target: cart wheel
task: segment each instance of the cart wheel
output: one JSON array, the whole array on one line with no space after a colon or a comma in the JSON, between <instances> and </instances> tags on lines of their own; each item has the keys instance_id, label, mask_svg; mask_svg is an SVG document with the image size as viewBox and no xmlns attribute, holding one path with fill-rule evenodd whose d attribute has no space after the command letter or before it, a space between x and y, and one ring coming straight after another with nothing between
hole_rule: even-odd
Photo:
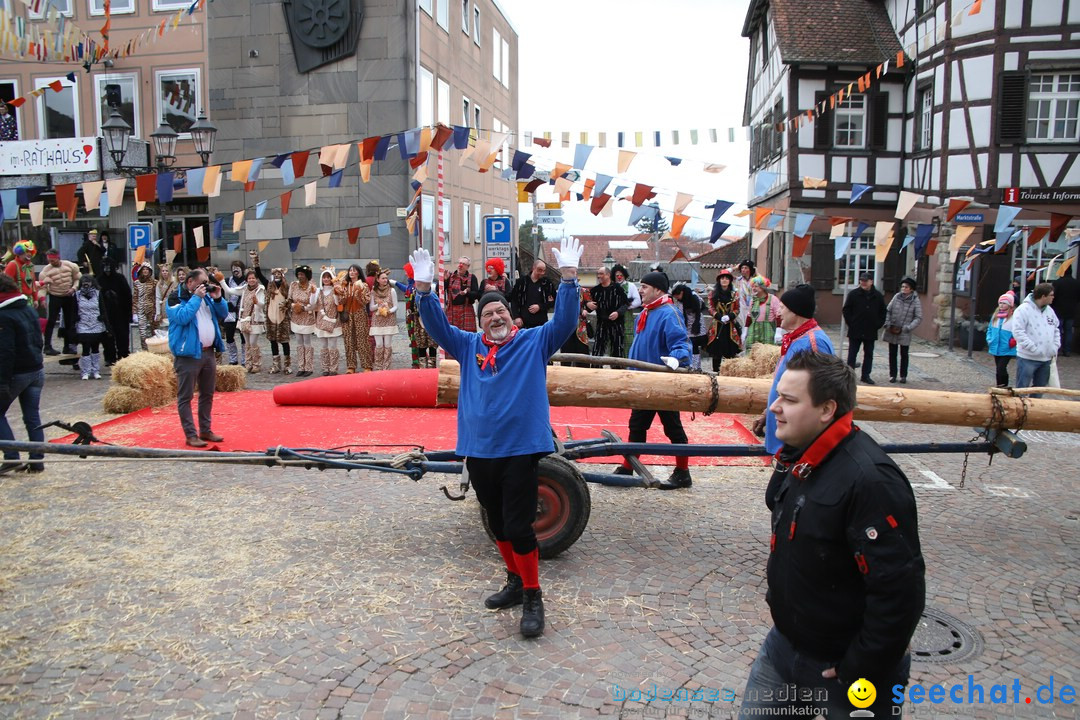
<instances>
[{"instance_id":1,"label":"cart wheel","mask_svg":"<svg viewBox=\"0 0 1080 720\"><path fill-rule=\"evenodd\" d=\"M573 545L582 534L588 522L591 511L591 501L588 487L576 465L556 455L550 455L540 459L538 471L539 479L537 516L534 525L539 547L539 557L546 559L554 558ZM484 528L490 538L495 539L490 528L486 511L480 507L481 517Z\"/></svg>"}]
</instances>

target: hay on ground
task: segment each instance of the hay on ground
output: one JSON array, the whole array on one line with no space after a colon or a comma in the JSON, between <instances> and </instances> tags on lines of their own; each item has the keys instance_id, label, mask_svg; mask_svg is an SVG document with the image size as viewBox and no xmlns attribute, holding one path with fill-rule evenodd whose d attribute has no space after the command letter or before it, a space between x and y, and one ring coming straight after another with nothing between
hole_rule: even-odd
<instances>
[{"instance_id":1,"label":"hay on ground","mask_svg":"<svg viewBox=\"0 0 1080 720\"><path fill-rule=\"evenodd\" d=\"M113 385L107 391L103 400L103 405L105 412L115 414L125 414L149 407L161 407L175 402L177 395L175 389L170 392L168 388L139 389L120 385Z\"/></svg>"},{"instance_id":2,"label":"hay on ground","mask_svg":"<svg viewBox=\"0 0 1080 720\"><path fill-rule=\"evenodd\" d=\"M161 393L168 390L174 398L177 393L177 381L171 360L168 356L142 351L133 354L118 361L112 368L112 383L117 385L146 390L151 390Z\"/></svg>"},{"instance_id":3,"label":"hay on ground","mask_svg":"<svg viewBox=\"0 0 1080 720\"><path fill-rule=\"evenodd\" d=\"M733 377L756 378L772 378L780 358L780 346L758 343L752 346L747 356L724 360L720 367L719 375Z\"/></svg>"},{"instance_id":4,"label":"hay on ground","mask_svg":"<svg viewBox=\"0 0 1080 720\"><path fill-rule=\"evenodd\" d=\"M216 392L231 392L243 390L246 385L247 370L242 366L218 365L216 376Z\"/></svg>"}]
</instances>

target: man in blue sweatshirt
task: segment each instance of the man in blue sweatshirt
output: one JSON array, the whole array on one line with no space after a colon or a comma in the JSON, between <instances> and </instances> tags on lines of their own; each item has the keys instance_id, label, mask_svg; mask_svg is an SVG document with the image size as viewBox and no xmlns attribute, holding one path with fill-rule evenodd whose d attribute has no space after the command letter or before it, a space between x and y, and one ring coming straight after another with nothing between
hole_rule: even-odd
<instances>
[{"instance_id":1,"label":"man in blue sweatshirt","mask_svg":"<svg viewBox=\"0 0 1080 720\"><path fill-rule=\"evenodd\" d=\"M643 276L640 282L641 311L636 322L636 332L628 358L656 364L662 363L673 369L690 364L692 354L687 331L679 311L675 309L669 290L669 280L663 272L653 271ZM633 409L629 421L629 442L644 442L655 416L659 415L665 434L673 444L686 444L688 440L678 411L663 411ZM676 457L676 467L666 482L660 485L660 489L689 488L693 482L688 469L688 456ZM615 470L616 474L632 474L629 462L624 460L623 464Z\"/></svg>"},{"instance_id":2,"label":"man in blue sweatshirt","mask_svg":"<svg viewBox=\"0 0 1080 720\"><path fill-rule=\"evenodd\" d=\"M467 332L450 325L437 298L430 293L435 269L429 252L419 248L410 257L421 319L430 336L461 364L458 403L458 439L455 453L465 458L469 478L488 517L489 524L507 568L507 581L503 589L484 600L488 609L500 609L524 604L520 632L527 639L544 633L544 610L538 575L538 547L533 527L537 505L539 460L554 451L546 386L546 367L550 358L576 329L579 311L577 269L582 249L576 238L566 238L554 253L562 274L552 319L536 328L516 328L507 299L501 293L489 292L480 298L477 309L481 332Z\"/></svg>"}]
</instances>

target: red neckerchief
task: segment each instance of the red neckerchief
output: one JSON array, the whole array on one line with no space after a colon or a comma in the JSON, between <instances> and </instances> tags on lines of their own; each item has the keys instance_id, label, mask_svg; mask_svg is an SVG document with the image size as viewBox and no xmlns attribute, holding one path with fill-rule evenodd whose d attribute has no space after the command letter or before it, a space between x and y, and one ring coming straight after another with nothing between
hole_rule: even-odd
<instances>
[{"instance_id":1,"label":"red neckerchief","mask_svg":"<svg viewBox=\"0 0 1080 720\"><path fill-rule=\"evenodd\" d=\"M814 319L810 319L791 332L786 334L782 338L780 356L783 357L787 352L791 344L797 339L811 330L819 327L818 323Z\"/></svg>"},{"instance_id":2,"label":"red neckerchief","mask_svg":"<svg viewBox=\"0 0 1080 720\"><path fill-rule=\"evenodd\" d=\"M786 472L789 468L794 476L800 480L806 479L815 468L853 431L858 431L858 427L852 424L853 413L849 412L838 419L816 438L812 444L800 455L799 460L793 467L784 463L781 459L782 448L774 455L773 462L774 469Z\"/></svg>"},{"instance_id":3,"label":"red neckerchief","mask_svg":"<svg viewBox=\"0 0 1080 720\"><path fill-rule=\"evenodd\" d=\"M636 327L636 332L641 333L644 329L649 311L658 307L664 304L673 304L673 300L670 295L665 294L656 300L644 305L642 311L639 316Z\"/></svg>"},{"instance_id":4,"label":"red neckerchief","mask_svg":"<svg viewBox=\"0 0 1080 720\"><path fill-rule=\"evenodd\" d=\"M514 339L519 328L511 325L511 329L507 337L502 342L496 342L488 339L485 334L481 334L481 339L484 345L490 348L486 356L480 365L480 369L483 370L490 364L494 374L496 371L496 355L499 348L508 344Z\"/></svg>"}]
</instances>

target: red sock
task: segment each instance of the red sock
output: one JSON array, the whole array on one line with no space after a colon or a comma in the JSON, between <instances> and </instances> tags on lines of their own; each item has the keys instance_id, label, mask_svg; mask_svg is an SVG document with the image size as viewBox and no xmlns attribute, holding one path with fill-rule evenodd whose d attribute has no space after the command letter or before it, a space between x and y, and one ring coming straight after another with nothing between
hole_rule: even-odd
<instances>
[{"instance_id":1,"label":"red sock","mask_svg":"<svg viewBox=\"0 0 1080 720\"><path fill-rule=\"evenodd\" d=\"M686 456L679 456L675 458L675 467L678 469L688 469L688 462L689 458Z\"/></svg>"},{"instance_id":2,"label":"red sock","mask_svg":"<svg viewBox=\"0 0 1080 720\"><path fill-rule=\"evenodd\" d=\"M632 469L632 467L629 461L624 459L621 465L623 468L628 469Z\"/></svg>"},{"instance_id":3,"label":"red sock","mask_svg":"<svg viewBox=\"0 0 1080 720\"><path fill-rule=\"evenodd\" d=\"M538 564L538 549L534 549L529 553L525 555L514 553L514 560L518 569L523 582L523 589L539 589Z\"/></svg>"},{"instance_id":4,"label":"red sock","mask_svg":"<svg viewBox=\"0 0 1080 720\"><path fill-rule=\"evenodd\" d=\"M515 562L515 556L513 551L512 544L508 541L497 541L496 544L509 572L516 575L520 575Z\"/></svg>"}]
</instances>

